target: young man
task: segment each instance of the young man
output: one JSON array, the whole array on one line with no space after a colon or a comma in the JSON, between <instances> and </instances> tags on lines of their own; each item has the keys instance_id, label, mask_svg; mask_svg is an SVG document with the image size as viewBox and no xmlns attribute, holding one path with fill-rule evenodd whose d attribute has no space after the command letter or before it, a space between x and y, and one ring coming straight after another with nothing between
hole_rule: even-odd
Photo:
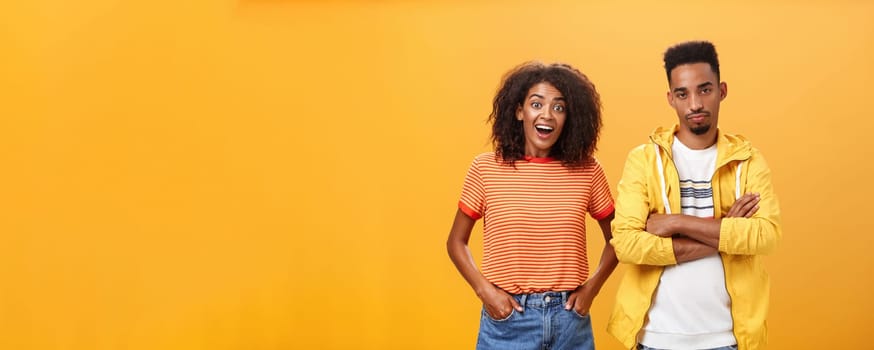
<instances>
[{"instance_id":1,"label":"young man","mask_svg":"<svg viewBox=\"0 0 874 350\"><path fill-rule=\"evenodd\" d=\"M658 128L651 134L649 142L631 150L619 186L611 241L619 261L628 265L607 330L629 348L646 349L762 349L766 343L766 318L769 296L769 282L760 256L773 250L781 236L778 201L773 191L769 169L762 155L742 136L725 133L718 129L719 107L727 95L727 83L721 82L716 50L710 42L685 42L669 48L663 56L670 89L667 94L668 103L677 111L679 123L670 129Z\"/></svg>"}]
</instances>

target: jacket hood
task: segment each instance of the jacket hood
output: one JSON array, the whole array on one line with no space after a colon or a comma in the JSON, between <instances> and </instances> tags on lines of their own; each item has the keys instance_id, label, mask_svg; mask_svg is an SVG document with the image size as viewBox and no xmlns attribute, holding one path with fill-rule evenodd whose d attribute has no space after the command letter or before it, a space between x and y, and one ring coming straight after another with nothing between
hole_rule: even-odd
<instances>
[{"instance_id":1,"label":"jacket hood","mask_svg":"<svg viewBox=\"0 0 874 350\"><path fill-rule=\"evenodd\" d=\"M730 161L739 160L746 160L750 158L752 154L752 147L750 142L743 136L734 134L728 134L718 129L717 132L717 167ZM679 124L675 124L672 128L657 127L650 135L650 140L661 147L665 153L672 157L672 145L675 133L679 130Z\"/></svg>"}]
</instances>

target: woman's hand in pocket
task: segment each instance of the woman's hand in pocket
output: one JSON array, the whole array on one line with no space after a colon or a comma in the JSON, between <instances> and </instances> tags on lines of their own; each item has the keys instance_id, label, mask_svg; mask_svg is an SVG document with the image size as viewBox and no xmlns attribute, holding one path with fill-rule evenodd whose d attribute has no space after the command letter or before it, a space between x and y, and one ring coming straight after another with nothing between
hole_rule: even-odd
<instances>
[{"instance_id":1,"label":"woman's hand in pocket","mask_svg":"<svg viewBox=\"0 0 874 350\"><path fill-rule=\"evenodd\" d=\"M499 288L492 285L482 292L478 294L489 316L496 320L503 320L510 316L511 313L514 309L518 312L523 312L523 308L519 304L510 294Z\"/></svg>"},{"instance_id":2,"label":"woman's hand in pocket","mask_svg":"<svg viewBox=\"0 0 874 350\"><path fill-rule=\"evenodd\" d=\"M579 316L586 316L589 312L590 308L597 293L590 283L585 283L577 287L568 297L567 303L565 305L565 310L574 310Z\"/></svg>"}]
</instances>

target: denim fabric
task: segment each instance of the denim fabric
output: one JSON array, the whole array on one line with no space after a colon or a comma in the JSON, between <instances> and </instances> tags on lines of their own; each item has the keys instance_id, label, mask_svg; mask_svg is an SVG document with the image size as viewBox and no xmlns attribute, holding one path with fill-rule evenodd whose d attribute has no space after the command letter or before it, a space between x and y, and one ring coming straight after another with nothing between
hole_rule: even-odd
<instances>
[{"instance_id":1,"label":"denim fabric","mask_svg":"<svg viewBox=\"0 0 874 350\"><path fill-rule=\"evenodd\" d=\"M513 310L507 318L502 320L493 320L483 307L479 333L476 349L481 350L494 349L511 350L594 350L594 343L590 317L577 314L574 310L565 310L564 305L570 292L547 292L543 293L523 294L513 296L525 310L521 313Z\"/></svg>"},{"instance_id":2,"label":"denim fabric","mask_svg":"<svg viewBox=\"0 0 874 350\"><path fill-rule=\"evenodd\" d=\"M729 346L721 347L709 349L701 349L704 350L736 350L738 349L737 345L733 345ZM644 345L638 343L637 350L670 350L668 349L660 349L648 347Z\"/></svg>"}]
</instances>

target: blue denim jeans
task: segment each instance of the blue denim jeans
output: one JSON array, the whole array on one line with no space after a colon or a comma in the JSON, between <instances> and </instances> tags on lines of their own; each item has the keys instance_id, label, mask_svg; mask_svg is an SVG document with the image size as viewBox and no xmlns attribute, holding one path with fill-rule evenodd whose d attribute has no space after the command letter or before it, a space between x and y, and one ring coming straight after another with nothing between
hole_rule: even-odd
<instances>
[{"instance_id":1,"label":"blue denim jeans","mask_svg":"<svg viewBox=\"0 0 874 350\"><path fill-rule=\"evenodd\" d=\"M736 350L738 349L737 345L733 345L729 346L721 347L709 349L702 349L705 350ZM638 344L636 349L639 350L669 350L667 349L660 349L648 347L644 345L640 344Z\"/></svg>"},{"instance_id":2,"label":"blue denim jeans","mask_svg":"<svg viewBox=\"0 0 874 350\"><path fill-rule=\"evenodd\" d=\"M565 310L564 305L570 292L544 292L546 293L523 294L513 296L525 310L521 313L513 310L507 318L502 320L493 320L483 307L480 326L476 349L481 350L493 349L508 350L594 350L594 343L590 317L580 315L573 310Z\"/></svg>"}]
</instances>

